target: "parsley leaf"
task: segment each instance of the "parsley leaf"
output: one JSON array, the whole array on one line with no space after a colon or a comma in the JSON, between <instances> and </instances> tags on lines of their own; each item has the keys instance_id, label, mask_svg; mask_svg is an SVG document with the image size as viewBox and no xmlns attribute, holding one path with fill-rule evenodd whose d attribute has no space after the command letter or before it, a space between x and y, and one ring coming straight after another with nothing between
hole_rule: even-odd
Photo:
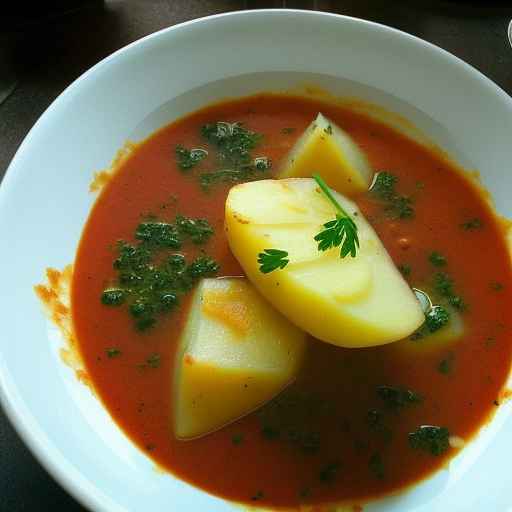
<instances>
[{"instance_id":1,"label":"parsley leaf","mask_svg":"<svg viewBox=\"0 0 512 512\"><path fill-rule=\"evenodd\" d=\"M289 262L288 256L288 252L283 250L275 249L264 249L264 252L258 255L258 262L260 266L259 270L263 273L269 273L275 270L279 269L283 269Z\"/></svg>"},{"instance_id":2,"label":"parsley leaf","mask_svg":"<svg viewBox=\"0 0 512 512\"><path fill-rule=\"evenodd\" d=\"M345 258L349 253L352 258L356 256L359 245L359 241L357 232L358 228L353 220L337 201L329 188L322 178L317 174L313 174L313 177L320 187L322 191L329 200L334 205L338 212L335 219L328 222L323 225L325 229L317 234L313 239L318 242L318 251L324 251L341 245L340 254L340 258Z\"/></svg>"}]
</instances>

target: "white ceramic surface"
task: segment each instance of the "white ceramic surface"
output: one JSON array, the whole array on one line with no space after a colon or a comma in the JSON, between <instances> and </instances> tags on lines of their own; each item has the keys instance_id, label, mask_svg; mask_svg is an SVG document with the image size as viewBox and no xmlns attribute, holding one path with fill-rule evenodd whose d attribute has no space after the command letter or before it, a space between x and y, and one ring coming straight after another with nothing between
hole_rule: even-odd
<instances>
[{"instance_id":1,"label":"white ceramic surface","mask_svg":"<svg viewBox=\"0 0 512 512\"><path fill-rule=\"evenodd\" d=\"M293 86L305 80L323 85L336 94L359 96L405 115L459 160L480 170L501 214L512 215L512 204L508 201L512 178L509 168L512 157L512 100L489 80L453 56L414 37L380 25L341 16L301 11L257 11L226 14L190 22L150 35L105 59L71 85L44 113L20 147L0 188L0 272L3 331L0 340L0 396L4 407L19 433L52 475L86 506L96 511L230 511L234 506L155 470L151 461L128 441L101 405L58 358L59 336L45 318L32 287L42 280L46 266L61 268L72 261L84 221L95 198L87 192L93 171L106 167L127 138L139 138L188 111L225 96ZM457 512L483 510L499 512L511 509L509 455L512 451L512 422L509 405L502 407L494 421L448 468L409 492L368 505L368 511Z\"/></svg>"}]
</instances>

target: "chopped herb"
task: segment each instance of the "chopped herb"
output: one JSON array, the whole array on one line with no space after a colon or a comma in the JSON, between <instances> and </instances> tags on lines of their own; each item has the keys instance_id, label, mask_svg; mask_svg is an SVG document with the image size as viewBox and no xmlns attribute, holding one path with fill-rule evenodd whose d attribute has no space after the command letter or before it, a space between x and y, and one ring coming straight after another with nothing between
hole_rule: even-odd
<instances>
[{"instance_id":1,"label":"chopped herb","mask_svg":"<svg viewBox=\"0 0 512 512\"><path fill-rule=\"evenodd\" d=\"M182 241L179 235L179 231L175 225L163 222L145 222L138 225L135 234L135 239L145 242L148 246L153 247L178 249L182 246Z\"/></svg>"},{"instance_id":2,"label":"chopped herb","mask_svg":"<svg viewBox=\"0 0 512 512\"><path fill-rule=\"evenodd\" d=\"M368 426L373 430L377 430L381 428L382 426L383 416L382 412L377 409L370 409L367 413L366 419L367 419Z\"/></svg>"},{"instance_id":3,"label":"chopped herb","mask_svg":"<svg viewBox=\"0 0 512 512\"><path fill-rule=\"evenodd\" d=\"M117 271L117 288L108 288L101 295L102 303L108 305L120 305L126 303L127 309L134 320L135 328L143 332L155 325L158 316L169 312L179 303L179 295L189 291L198 279L215 274L219 268L218 264L207 256L200 256L188 264L183 254L168 254L189 240L197 244L205 242L214 233L208 222L202 219L191 219L178 215L174 224L153 221L140 223L135 230L136 244L119 241L117 246L118 254L112 265Z\"/></svg>"},{"instance_id":4,"label":"chopped herb","mask_svg":"<svg viewBox=\"0 0 512 512\"><path fill-rule=\"evenodd\" d=\"M417 181L416 184L416 188L419 190L423 190L425 186L424 182L420 181Z\"/></svg>"},{"instance_id":5,"label":"chopped herb","mask_svg":"<svg viewBox=\"0 0 512 512\"><path fill-rule=\"evenodd\" d=\"M338 461L334 461L326 464L320 468L319 475L319 480L324 483L331 483L335 480L338 473L341 467L341 463Z\"/></svg>"},{"instance_id":6,"label":"chopped herb","mask_svg":"<svg viewBox=\"0 0 512 512\"><path fill-rule=\"evenodd\" d=\"M125 302L126 298L126 294L124 290L120 289L108 289L103 291L101 298L101 302L105 305L113 306L117 306L121 305Z\"/></svg>"},{"instance_id":7,"label":"chopped herb","mask_svg":"<svg viewBox=\"0 0 512 512\"><path fill-rule=\"evenodd\" d=\"M437 272L434 277L434 288L437 293L443 297L446 298L449 304L456 309L461 310L465 309L466 305L461 297L454 292L453 281L446 273L442 272Z\"/></svg>"},{"instance_id":8,"label":"chopped herb","mask_svg":"<svg viewBox=\"0 0 512 512\"><path fill-rule=\"evenodd\" d=\"M295 132L295 128L290 127L286 127L281 130L281 131L283 134L287 134L287 135L291 134Z\"/></svg>"},{"instance_id":9,"label":"chopped herb","mask_svg":"<svg viewBox=\"0 0 512 512\"><path fill-rule=\"evenodd\" d=\"M410 433L408 437L410 446L414 449L420 449L428 452L435 456L438 456L444 453L449 447L449 432L447 428L444 427L424 425L426 426L421 426L414 432Z\"/></svg>"},{"instance_id":10,"label":"chopped herb","mask_svg":"<svg viewBox=\"0 0 512 512\"><path fill-rule=\"evenodd\" d=\"M272 426L268 425L262 426L261 433L265 440L274 440L279 439L280 435L280 431L276 428Z\"/></svg>"},{"instance_id":11,"label":"chopped herb","mask_svg":"<svg viewBox=\"0 0 512 512\"><path fill-rule=\"evenodd\" d=\"M493 337L487 337L484 342L485 347L488 348L489 348L495 345L496 343L496 339Z\"/></svg>"},{"instance_id":12,"label":"chopped herb","mask_svg":"<svg viewBox=\"0 0 512 512\"><path fill-rule=\"evenodd\" d=\"M283 250L275 249L264 249L264 252L258 254L258 258L259 268L260 272L266 274L278 269L284 269L289 262L288 256L288 252Z\"/></svg>"},{"instance_id":13,"label":"chopped herb","mask_svg":"<svg viewBox=\"0 0 512 512\"><path fill-rule=\"evenodd\" d=\"M111 359L120 356L122 352L118 348L112 347L110 348L108 348L105 350L107 357Z\"/></svg>"},{"instance_id":14,"label":"chopped herb","mask_svg":"<svg viewBox=\"0 0 512 512\"><path fill-rule=\"evenodd\" d=\"M181 169L186 171L194 167L208 156L208 151L204 149L199 148L190 150L181 145L176 145L175 152L178 165Z\"/></svg>"},{"instance_id":15,"label":"chopped herb","mask_svg":"<svg viewBox=\"0 0 512 512\"><path fill-rule=\"evenodd\" d=\"M254 159L253 163L240 166L234 169L223 169L216 171L200 174L200 183L203 188L207 189L212 185L216 183L238 183L260 178L262 173L271 168L271 161L265 157L259 157Z\"/></svg>"},{"instance_id":16,"label":"chopped herb","mask_svg":"<svg viewBox=\"0 0 512 512\"><path fill-rule=\"evenodd\" d=\"M397 194L395 189L398 182L398 178L389 172L381 171L377 175L371 189L371 193L379 200L383 203L385 212L386 210L392 218L403 219L414 217L414 209L412 205L412 200L410 197Z\"/></svg>"},{"instance_id":17,"label":"chopped herb","mask_svg":"<svg viewBox=\"0 0 512 512\"><path fill-rule=\"evenodd\" d=\"M377 387L377 394L384 402L389 409L399 409L409 405L417 404L422 401L422 397L417 393L411 390L403 388L383 385Z\"/></svg>"},{"instance_id":18,"label":"chopped herb","mask_svg":"<svg viewBox=\"0 0 512 512\"><path fill-rule=\"evenodd\" d=\"M160 355L157 353L153 353L146 359L144 363L141 363L136 366L140 369L150 368L154 368L153 369L159 368L161 359Z\"/></svg>"},{"instance_id":19,"label":"chopped herb","mask_svg":"<svg viewBox=\"0 0 512 512\"><path fill-rule=\"evenodd\" d=\"M370 457L368 465L370 471L374 476L375 478L380 479L384 479L385 475L385 469L381 454L377 452Z\"/></svg>"},{"instance_id":20,"label":"chopped herb","mask_svg":"<svg viewBox=\"0 0 512 512\"><path fill-rule=\"evenodd\" d=\"M153 353L147 358L145 362L138 365L137 366L142 369L147 368L149 367L154 369L159 368L161 359L160 355L156 353Z\"/></svg>"},{"instance_id":21,"label":"chopped herb","mask_svg":"<svg viewBox=\"0 0 512 512\"><path fill-rule=\"evenodd\" d=\"M332 127L330 124L325 128L324 127L324 132L329 135L332 135L333 132Z\"/></svg>"},{"instance_id":22,"label":"chopped herb","mask_svg":"<svg viewBox=\"0 0 512 512\"><path fill-rule=\"evenodd\" d=\"M460 225L462 229L470 231L471 230L475 230L480 228L483 226L482 221L478 218L475 217L468 220L464 222Z\"/></svg>"},{"instance_id":23,"label":"chopped herb","mask_svg":"<svg viewBox=\"0 0 512 512\"><path fill-rule=\"evenodd\" d=\"M438 372L444 375L448 375L452 373L455 357L453 353L450 353L445 359L441 360L439 364L438 365Z\"/></svg>"},{"instance_id":24,"label":"chopped herb","mask_svg":"<svg viewBox=\"0 0 512 512\"><path fill-rule=\"evenodd\" d=\"M220 121L215 123L204 125L201 130L202 136L217 149L217 158L222 169L215 171L201 174L199 178L202 186L208 188L215 183L226 182L237 183L260 177L262 173L270 169L272 164L267 157L252 158L251 152L261 142L262 136L245 128L239 123L229 123Z\"/></svg>"},{"instance_id":25,"label":"chopped herb","mask_svg":"<svg viewBox=\"0 0 512 512\"><path fill-rule=\"evenodd\" d=\"M243 443L244 438L242 434L234 434L231 439L233 445L239 445Z\"/></svg>"},{"instance_id":26,"label":"chopped herb","mask_svg":"<svg viewBox=\"0 0 512 512\"><path fill-rule=\"evenodd\" d=\"M384 423L384 416L383 412L378 409L369 409L366 415L366 421L370 430L380 435L386 443L390 442L392 440L393 434L391 430Z\"/></svg>"},{"instance_id":27,"label":"chopped herb","mask_svg":"<svg viewBox=\"0 0 512 512\"><path fill-rule=\"evenodd\" d=\"M408 277L411 273L412 270L410 265L406 264L401 264L397 266L400 272L401 272L404 277Z\"/></svg>"},{"instance_id":28,"label":"chopped herb","mask_svg":"<svg viewBox=\"0 0 512 512\"><path fill-rule=\"evenodd\" d=\"M429 258L428 258L431 264L437 267L443 266L447 263L446 259L443 255L436 251L434 251L430 253Z\"/></svg>"},{"instance_id":29,"label":"chopped herb","mask_svg":"<svg viewBox=\"0 0 512 512\"><path fill-rule=\"evenodd\" d=\"M206 219L194 219L185 217L181 215L177 215L175 221L177 229L183 235L190 237L191 241L196 244L204 244L213 234L213 230L209 223Z\"/></svg>"},{"instance_id":30,"label":"chopped herb","mask_svg":"<svg viewBox=\"0 0 512 512\"><path fill-rule=\"evenodd\" d=\"M321 438L320 434L322 426L327 419L332 417L332 409L328 406L329 402L325 400L319 395L312 393L304 392L288 391L273 399L258 412L262 437L269 441L277 441L288 444L304 455L311 455L317 453L321 447Z\"/></svg>"},{"instance_id":31,"label":"chopped herb","mask_svg":"<svg viewBox=\"0 0 512 512\"><path fill-rule=\"evenodd\" d=\"M376 196L381 200L386 201L391 201L396 195L395 191L395 187L398 181L398 178L390 173L384 171L378 173L375 179L375 181L371 189L372 193Z\"/></svg>"},{"instance_id":32,"label":"chopped herb","mask_svg":"<svg viewBox=\"0 0 512 512\"><path fill-rule=\"evenodd\" d=\"M160 366L160 362L161 358L159 354L155 353L154 352L146 361L147 365L152 368L157 368Z\"/></svg>"},{"instance_id":33,"label":"chopped herb","mask_svg":"<svg viewBox=\"0 0 512 512\"><path fill-rule=\"evenodd\" d=\"M492 281L490 285L491 289L495 291L501 291L504 289L504 285L501 283L496 281Z\"/></svg>"},{"instance_id":34,"label":"chopped herb","mask_svg":"<svg viewBox=\"0 0 512 512\"><path fill-rule=\"evenodd\" d=\"M264 493L262 490L258 490L255 494L251 496L251 500L254 501L258 501L264 498Z\"/></svg>"},{"instance_id":35,"label":"chopped herb","mask_svg":"<svg viewBox=\"0 0 512 512\"><path fill-rule=\"evenodd\" d=\"M255 148L262 138L260 134L251 131L245 128L239 123L231 123L219 121L218 122L204 125L201 129L202 136L211 144L217 147L219 154L219 158L230 163L247 163L251 160L250 151Z\"/></svg>"},{"instance_id":36,"label":"chopped herb","mask_svg":"<svg viewBox=\"0 0 512 512\"><path fill-rule=\"evenodd\" d=\"M429 332L432 333L437 331L446 325L447 325L450 319L450 313L446 309L438 305L434 305L425 315L425 324Z\"/></svg>"},{"instance_id":37,"label":"chopped herb","mask_svg":"<svg viewBox=\"0 0 512 512\"><path fill-rule=\"evenodd\" d=\"M340 258L344 258L349 254L353 257L355 257L359 248L358 229L354 221L338 202L325 182L319 175L313 173L313 177L320 187L321 190L337 210L336 219L330 221L322 225L325 229L317 234L313 239L318 242L318 251L324 251L336 247L341 246L340 253Z\"/></svg>"},{"instance_id":38,"label":"chopped herb","mask_svg":"<svg viewBox=\"0 0 512 512\"><path fill-rule=\"evenodd\" d=\"M298 495L300 499L304 499L308 498L311 494L311 489L308 487L303 487L299 490Z\"/></svg>"}]
</instances>

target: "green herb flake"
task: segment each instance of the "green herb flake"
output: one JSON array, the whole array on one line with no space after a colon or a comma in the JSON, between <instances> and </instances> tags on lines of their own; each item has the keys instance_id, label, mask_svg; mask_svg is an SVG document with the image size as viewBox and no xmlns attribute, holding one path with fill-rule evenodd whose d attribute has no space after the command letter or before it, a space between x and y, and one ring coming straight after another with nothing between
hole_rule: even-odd
<instances>
[{"instance_id":1,"label":"green herb flake","mask_svg":"<svg viewBox=\"0 0 512 512\"><path fill-rule=\"evenodd\" d=\"M385 468L382 457L380 453L376 452L370 458L368 464L369 469L375 478L381 480L385 478Z\"/></svg>"},{"instance_id":2,"label":"green herb flake","mask_svg":"<svg viewBox=\"0 0 512 512\"><path fill-rule=\"evenodd\" d=\"M177 162L180 169L187 171L191 169L197 165L208 156L208 151L204 149L200 148L190 150L181 145L177 145L175 149L175 153Z\"/></svg>"},{"instance_id":3,"label":"green herb flake","mask_svg":"<svg viewBox=\"0 0 512 512\"><path fill-rule=\"evenodd\" d=\"M415 213L412 200L409 196L399 195L396 191L396 186L398 182L398 178L394 175L386 171L380 171L377 175L373 184L370 190L371 194L377 199L383 203L383 207L390 217L397 219L405 219L413 217Z\"/></svg>"},{"instance_id":4,"label":"green herb flake","mask_svg":"<svg viewBox=\"0 0 512 512\"><path fill-rule=\"evenodd\" d=\"M399 270L404 277L409 277L411 273L412 269L410 265L406 264L402 264L398 265L398 267Z\"/></svg>"},{"instance_id":5,"label":"green herb flake","mask_svg":"<svg viewBox=\"0 0 512 512\"><path fill-rule=\"evenodd\" d=\"M432 251L434 252L431 252L428 258L431 264L434 266L438 267L445 266L447 262L446 258L440 253L436 251Z\"/></svg>"},{"instance_id":6,"label":"green herb flake","mask_svg":"<svg viewBox=\"0 0 512 512\"><path fill-rule=\"evenodd\" d=\"M338 474L341 467L340 461L333 461L324 465L320 468L318 476L319 480L323 483L329 484L334 482Z\"/></svg>"},{"instance_id":7,"label":"green herb flake","mask_svg":"<svg viewBox=\"0 0 512 512\"><path fill-rule=\"evenodd\" d=\"M422 397L417 393L409 389L384 385L377 386L377 395L385 404L389 409L400 409L404 407L420 403L422 401Z\"/></svg>"},{"instance_id":8,"label":"green herb flake","mask_svg":"<svg viewBox=\"0 0 512 512\"><path fill-rule=\"evenodd\" d=\"M261 141L262 136L245 128L239 123L231 123L220 121L204 125L201 129L201 133L208 143L216 148L220 170L201 174L199 178L201 186L206 189L217 183L237 183L260 178L262 174L271 168L272 164L269 158L262 156L253 159L251 153Z\"/></svg>"},{"instance_id":9,"label":"green herb flake","mask_svg":"<svg viewBox=\"0 0 512 512\"><path fill-rule=\"evenodd\" d=\"M272 272L276 270L285 268L289 262L288 256L288 252L283 250L275 249L264 249L263 252L258 254L258 264L260 265L259 269L262 273L266 274Z\"/></svg>"},{"instance_id":10,"label":"green herb flake","mask_svg":"<svg viewBox=\"0 0 512 512\"><path fill-rule=\"evenodd\" d=\"M447 300L450 305L456 309L460 310L464 310L466 307L466 305L462 298L454 292L454 283L451 277L447 274L443 272L439 272L434 275L434 290L440 295Z\"/></svg>"},{"instance_id":11,"label":"green herb flake","mask_svg":"<svg viewBox=\"0 0 512 512\"><path fill-rule=\"evenodd\" d=\"M322 225L325 229L317 234L313 239L318 242L318 250L323 251L340 246L340 258L344 258L348 255L355 257L359 248L358 229L354 221L338 202L325 182L319 175L313 173L313 177L326 197L335 207L337 211L336 218Z\"/></svg>"},{"instance_id":12,"label":"green herb flake","mask_svg":"<svg viewBox=\"0 0 512 512\"><path fill-rule=\"evenodd\" d=\"M213 229L206 219L194 219L182 216L183 215L177 215L175 221L176 226L180 234L185 237L189 237L192 242L196 244L204 244L213 234Z\"/></svg>"},{"instance_id":13,"label":"green herb flake","mask_svg":"<svg viewBox=\"0 0 512 512\"><path fill-rule=\"evenodd\" d=\"M120 349L114 347L110 347L105 350L106 354L109 359L112 359L117 357L121 355L122 353Z\"/></svg>"},{"instance_id":14,"label":"green herb flake","mask_svg":"<svg viewBox=\"0 0 512 512\"><path fill-rule=\"evenodd\" d=\"M263 491L261 490L257 490L254 495L251 496L251 500L254 501L259 501L263 499L264 497L265 496Z\"/></svg>"},{"instance_id":15,"label":"green herb flake","mask_svg":"<svg viewBox=\"0 0 512 512\"><path fill-rule=\"evenodd\" d=\"M430 333L436 332L448 324L450 319L450 313L443 307L438 305L434 305L425 315L425 324L427 328Z\"/></svg>"},{"instance_id":16,"label":"green herb flake","mask_svg":"<svg viewBox=\"0 0 512 512\"><path fill-rule=\"evenodd\" d=\"M468 220L464 222L460 225L462 229L469 231L475 230L483 227L483 223L482 222L479 218L475 217Z\"/></svg>"},{"instance_id":17,"label":"green herb flake","mask_svg":"<svg viewBox=\"0 0 512 512\"><path fill-rule=\"evenodd\" d=\"M298 495L299 499L304 500L308 498L311 494L311 488L309 487L301 487L298 492Z\"/></svg>"},{"instance_id":18,"label":"green herb flake","mask_svg":"<svg viewBox=\"0 0 512 512\"><path fill-rule=\"evenodd\" d=\"M498 292L503 290L504 289L504 285L500 282L494 281L490 283L490 286L491 290L496 291Z\"/></svg>"},{"instance_id":19,"label":"green herb flake","mask_svg":"<svg viewBox=\"0 0 512 512\"><path fill-rule=\"evenodd\" d=\"M332 135L333 134L333 130L331 125L329 124L325 129L324 127L324 132L329 135Z\"/></svg>"},{"instance_id":20,"label":"green herb flake","mask_svg":"<svg viewBox=\"0 0 512 512\"><path fill-rule=\"evenodd\" d=\"M449 447L449 433L448 429L444 427L424 425L419 427L415 432L410 433L408 437L410 446L414 449L426 451L435 456L441 456Z\"/></svg>"},{"instance_id":21,"label":"green herb flake","mask_svg":"<svg viewBox=\"0 0 512 512\"><path fill-rule=\"evenodd\" d=\"M242 434L238 433L236 434L234 434L231 439L232 444L237 446L243 443L244 439L244 437Z\"/></svg>"},{"instance_id":22,"label":"green herb flake","mask_svg":"<svg viewBox=\"0 0 512 512\"><path fill-rule=\"evenodd\" d=\"M455 360L455 357L453 353L450 353L448 356L440 361L437 368L439 373L443 375L448 375L452 373Z\"/></svg>"},{"instance_id":23,"label":"green herb flake","mask_svg":"<svg viewBox=\"0 0 512 512\"><path fill-rule=\"evenodd\" d=\"M276 440L280 438L280 430L270 425L264 425L261 430L261 434L264 439L270 441Z\"/></svg>"},{"instance_id":24,"label":"green herb flake","mask_svg":"<svg viewBox=\"0 0 512 512\"><path fill-rule=\"evenodd\" d=\"M281 130L281 132L282 134L289 135L295 132L297 130L294 128L290 127L286 127Z\"/></svg>"}]
</instances>

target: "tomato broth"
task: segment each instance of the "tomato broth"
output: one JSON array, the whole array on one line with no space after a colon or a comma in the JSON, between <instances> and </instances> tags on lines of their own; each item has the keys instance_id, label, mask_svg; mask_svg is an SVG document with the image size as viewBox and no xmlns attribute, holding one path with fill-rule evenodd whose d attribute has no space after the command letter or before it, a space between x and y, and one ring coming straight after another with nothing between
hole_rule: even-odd
<instances>
[{"instance_id":1,"label":"tomato broth","mask_svg":"<svg viewBox=\"0 0 512 512\"><path fill-rule=\"evenodd\" d=\"M510 262L502 227L479 190L441 155L409 139L381 123L337 105L292 96L263 94L210 106L162 128L134 149L103 188L86 224L75 261L72 288L72 312L75 331L90 380L114 419L133 441L161 467L208 492L234 501L280 507L295 507L302 503L359 502L404 488L442 467L457 451L455 440L469 440L497 407L510 368L512 319L508 311L512 290ZM311 339L303 367L296 381L270 403L230 425L197 439L182 442L173 436L173 370L177 342L188 312L190 293L183 293L178 304L145 330L137 329L125 305L113 308L101 302L102 292L116 280L117 241L135 244L134 232L145 218L172 223L176 215L206 219L215 233L204 245L185 244L178 252L192 258L205 253L219 264L218 276L244 275L231 253L223 231L225 198L232 183L219 182L205 188L198 180L198 168L209 171L219 168L211 151L194 169L182 169L176 159L176 147L195 148L206 147L200 127L217 121L236 122L263 136L252 155L266 157L274 164L260 176L270 178L299 136L320 111L345 130L364 151L375 170L393 173L397 192L414 211L403 218L390 212L370 191L355 199L410 285L422 289L440 287L442 299L464 322L462 339L428 348L428 337L408 339L377 348L345 349ZM425 425L447 428L451 445L437 453L415 447L410 434Z\"/></svg>"}]
</instances>

